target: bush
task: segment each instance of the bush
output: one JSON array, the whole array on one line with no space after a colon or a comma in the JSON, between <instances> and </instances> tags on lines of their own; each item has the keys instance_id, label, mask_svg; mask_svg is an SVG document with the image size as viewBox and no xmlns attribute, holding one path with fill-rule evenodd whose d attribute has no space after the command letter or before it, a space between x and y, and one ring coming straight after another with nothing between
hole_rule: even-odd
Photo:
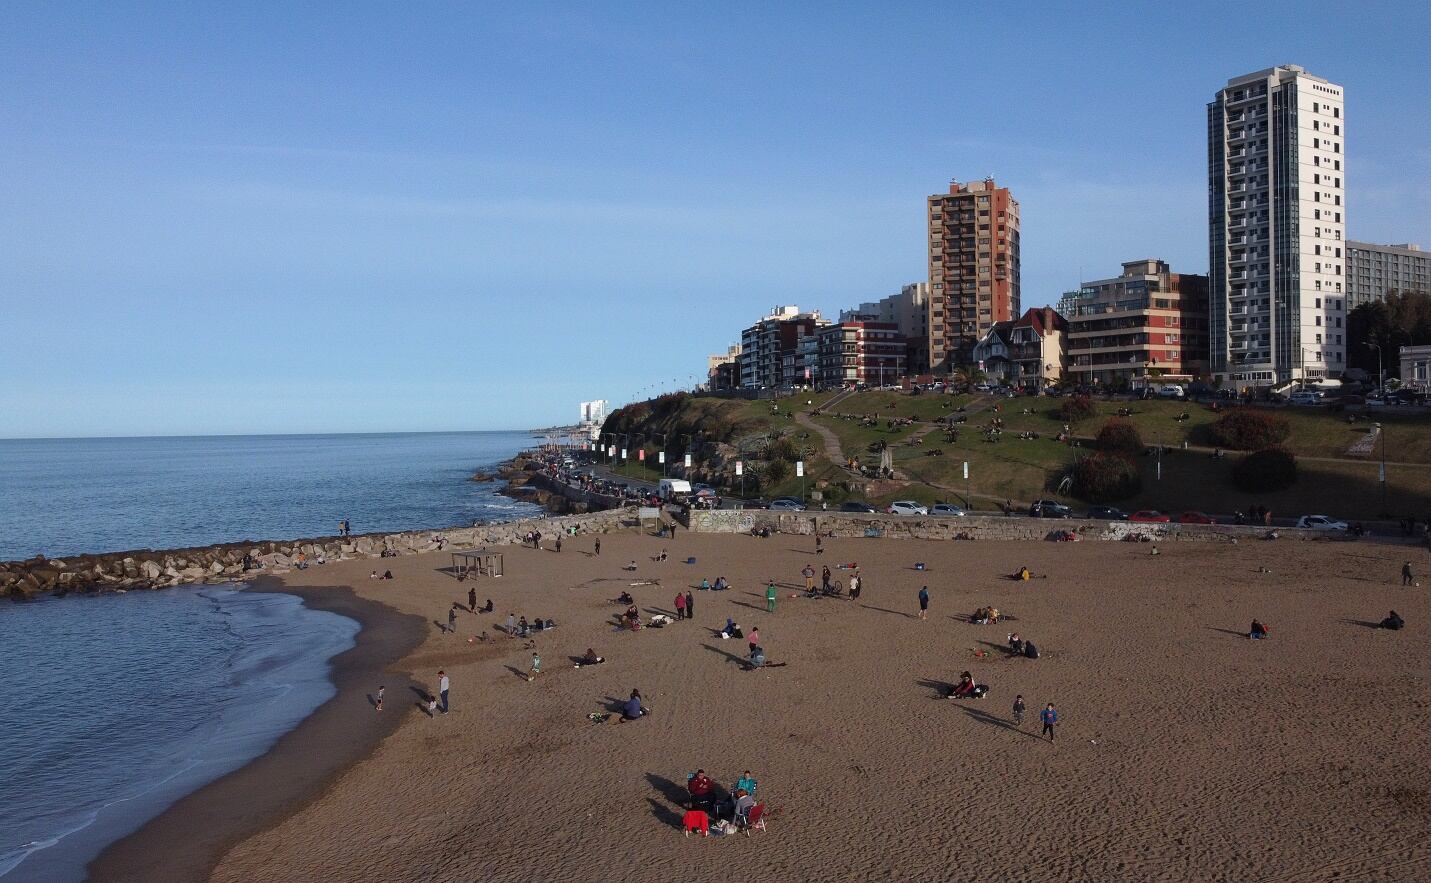
<instances>
[{"instance_id":1,"label":"bush","mask_svg":"<svg viewBox=\"0 0 1431 883\"><path fill-rule=\"evenodd\" d=\"M783 481L789 476L791 469L788 461L781 459L776 459L770 461L765 467L764 472L764 476L767 482L771 485L777 485Z\"/></svg>"},{"instance_id":2,"label":"bush","mask_svg":"<svg viewBox=\"0 0 1431 883\"><path fill-rule=\"evenodd\" d=\"M1243 409L1239 409L1228 412L1209 427L1210 437L1216 445L1241 450L1259 450L1279 445L1290 435L1290 425L1284 417L1276 415Z\"/></svg>"},{"instance_id":3,"label":"bush","mask_svg":"<svg viewBox=\"0 0 1431 883\"><path fill-rule=\"evenodd\" d=\"M1086 394L1065 399L1060 406L1058 413L1065 422L1076 423L1094 416L1095 409L1091 400Z\"/></svg>"},{"instance_id":4,"label":"bush","mask_svg":"<svg viewBox=\"0 0 1431 883\"><path fill-rule=\"evenodd\" d=\"M1232 479L1238 489L1248 493L1260 494L1285 490L1294 484L1297 478L1296 457L1289 451L1280 447L1267 447L1243 457L1232 469Z\"/></svg>"},{"instance_id":5,"label":"bush","mask_svg":"<svg viewBox=\"0 0 1431 883\"><path fill-rule=\"evenodd\" d=\"M1120 419L1113 419L1104 424L1098 435L1096 441L1098 449L1103 452L1129 457L1141 454L1144 449L1144 444L1136 427L1130 422Z\"/></svg>"},{"instance_id":6,"label":"bush","mask_svg":"<svg viewBox=\"0 0 1431 883\"><path fill-rule=\"evenodd\" d=\"M1135 464L1124 456L1096 453L1079 459L1073 466L1071 472L1073 494L1092 503L1101 503L1121 500L1135 495L1141 491L1141 477Z\"/></svg>"}]
</instances>

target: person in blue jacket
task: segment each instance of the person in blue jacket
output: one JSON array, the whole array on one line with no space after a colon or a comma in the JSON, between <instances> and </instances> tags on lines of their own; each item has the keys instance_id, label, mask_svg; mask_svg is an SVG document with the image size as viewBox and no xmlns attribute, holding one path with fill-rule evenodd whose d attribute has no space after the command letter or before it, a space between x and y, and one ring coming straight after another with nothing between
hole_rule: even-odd
<instances>
[{"instance_id":1,"label":"person in blue jacket","mask_svg":"<svg viewBox=\"0 0 1431 883\"><path fill-rule=\"evenodd\" d=\"M1053 703L1048 703L1045 709L1040 713L1040 717L1042 724L1042 735L1047 735L1050 741L1054 741L1054 729L1058 719L1057 712Z\"/></svg>"}]
</instances>

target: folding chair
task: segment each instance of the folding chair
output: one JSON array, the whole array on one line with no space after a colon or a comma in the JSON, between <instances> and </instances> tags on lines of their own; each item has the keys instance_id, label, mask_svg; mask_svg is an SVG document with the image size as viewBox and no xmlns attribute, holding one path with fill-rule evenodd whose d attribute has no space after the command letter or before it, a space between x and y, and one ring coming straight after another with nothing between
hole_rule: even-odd
<instances>
[{"instance_id":1,"label":"folding chair","mask_svg":"<svg viewBox=\"0 0 1431 883\"><path fill-rule=\"evenodd\" d=\"M767 830L764 819L765 807L765 803L756 803L748 812L743 823L739 826L748 838L752 829L758 829L763 831Z\"/></svg>"}]
</instances>

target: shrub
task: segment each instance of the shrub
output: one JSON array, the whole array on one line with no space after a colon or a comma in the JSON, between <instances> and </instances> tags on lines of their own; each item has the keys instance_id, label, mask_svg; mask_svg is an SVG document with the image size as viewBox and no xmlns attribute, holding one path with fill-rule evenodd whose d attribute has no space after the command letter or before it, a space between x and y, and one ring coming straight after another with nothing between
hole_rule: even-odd
<instances>
[{"instance_id":1,"label":"shrub","mask_svg":"<svg viewBox=\"0 0 1431 883\"><path fill-rule=\"evenodd\" d=\"M790 466L788 461L781 459L770 460L764 470L764 476L770 485L777 485L786 479L790 473Z\"/></svg>"},{"instance_id":2,"label":"shrub","mask_svg":"<svg viewBox=\"0 0 1431 883\"><path fill-rule=\"evenodd\" d=\"M1283 416L1242 409L1238 409L1229 412L1208 427L1210 436L1214 444L1239 450L1258 450L1278 445L1290 436L1290 425Z\"/></svg>"},{"instance_id":3,"label":"shrub","mask_svg":"<svg viewBox=\"0 0 1431 883\"><path fill-rule=\"evenodd\" d=\"M1098 449L1103 452L1129 457L1141 454L1144 449L1144 444L1136 427L1130 422L1120 419L1112 419L1105 424L1098 434L1096 442Z\"/></svg>"},{"instance_id":4,"label":"shrub","mask_svg":"<svg viewBox=\"0 0 1431 883\"><path fill-rule=\"evenodd\" d=\"M1086 394L1065 399L1060 406L1058 413L1065 422L1076 423L1094 416L1095 409L1091 400Z\"/></svg>"},{"instance_id":5,"label":"shrub","mask_svg":"<svg viewBox=\"0 0 1431 883\"><path fill-rule=\"evenodd\" d=\"M1096 453L1081 458L1074 463L1071 471L1073 494L1092 503L1112 502L1133 496L1141 491L1141 477L1135 464L1124 456Z\"/></svg>"},{"instance_id":6,"label":"shrub","mask_svg":"<svg viewBox=\"0 0 1431 883\"><path fill-rule=\"evenodd\" d=\"M1267 447L1243 457L1232 469L1232 478L1236 487L1245 492L1259 494L1285 490L1295 483L1297 476L1295 455L1282 447Z\"/></svg>"}]
</instances>

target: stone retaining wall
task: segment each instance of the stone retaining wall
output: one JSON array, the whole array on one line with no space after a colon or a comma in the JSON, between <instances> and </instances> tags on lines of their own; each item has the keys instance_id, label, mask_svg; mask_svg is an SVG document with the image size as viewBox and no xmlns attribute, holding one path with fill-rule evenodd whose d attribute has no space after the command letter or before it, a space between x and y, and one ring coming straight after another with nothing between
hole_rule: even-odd
<instances>
[{"instance_id":1,"label":"stone retaining wall","mask_svg":"<svg viewBox=\"0 0 1431 883\"><path fill-rule=\"evenodd\" d=\"M841 537L876 537L901 539L1046 540L1073 533L1080 540L1123 541L1225 541L1262 539L1269 529L1261 526L1148 524L1119 521L1058 520L1000 516L930 517L821 512L774 512L767 510L691 511L687 517L689 529L695 532L728 533L749 533L752 529L765 528L785 534L813 535L817 529L823 535ZM1344 538L1342 534L1278 527L1278 534L1285 539Z\"/></svg>"},{"instance_id":2,"label":"stone retaining wall","mask_svg":"<svg viewBox=\"0 0 1431 883\"><path fill-rule=\"evenodd\" d=\"M26 599L49 592L96 591L161 588L182 584L239 581L257 576L290 572L299 553L314 561L321 555L329 561L380 558L385 550L398 555L519 543L523 535L535 529L550 537L575 529L578 534L604 533L635 526L635 510L628 508L576 515L540 518L451 529L283 541L244 542L175 550L148 550L57 558L37 558L0 564L0 597ZM244 573L242 561L246 553L263 566Z\"/></svg>"}]
</instances>

